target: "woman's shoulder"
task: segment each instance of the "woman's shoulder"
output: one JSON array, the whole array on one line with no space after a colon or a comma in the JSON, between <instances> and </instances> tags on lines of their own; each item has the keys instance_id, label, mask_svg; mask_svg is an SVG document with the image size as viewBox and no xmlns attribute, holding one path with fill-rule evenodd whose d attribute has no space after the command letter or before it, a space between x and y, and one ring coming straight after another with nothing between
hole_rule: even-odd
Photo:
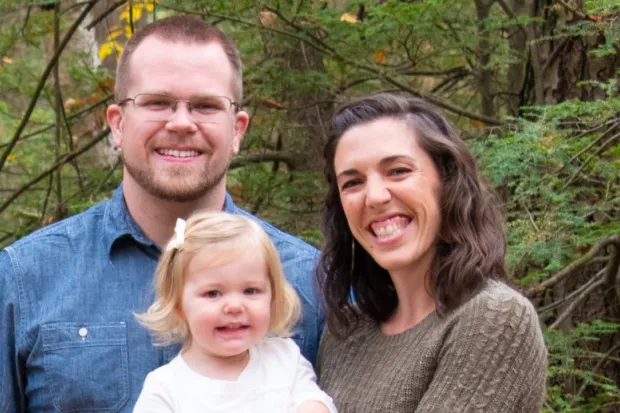
<instances>
[{"instance_id":1,"label":"woman's shoulder","mask_svg":"<svg viewBox=\"0 0 620 413\"><path fill-rule=\"evenodd\" d=\"M519 316L536 316L536 310L530 301L524 296L514 289L502 282L493 280L489 280L479 292L455 310L455 313L465 314L478 313L483 313L487 315L499 314L503 314Z\"/></svg>"},{"instance_id":2,"label":"woman's shoulder","mask_svg":"<svg viewBox=\"0 0 620 413\"><path fill-rule=\"evenodd\" d=\"M448 323L454 330L461 330L462 334L457 334L461 339L466 336L473 340L484 340L496 338L500 336L510 336L512 340L530 342L538 341L544 347L544 341L537 313L531 302L524 296L509 286L499 281L489 281L482 289L470 299L447 315Z\"/></svg>"}]
</instances>

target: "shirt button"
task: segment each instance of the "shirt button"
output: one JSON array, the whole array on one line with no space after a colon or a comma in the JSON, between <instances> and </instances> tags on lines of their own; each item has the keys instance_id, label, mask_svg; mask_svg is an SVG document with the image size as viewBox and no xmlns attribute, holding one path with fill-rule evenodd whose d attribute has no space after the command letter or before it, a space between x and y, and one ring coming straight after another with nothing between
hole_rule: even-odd
<instances>
[{"instance_id":1,"label":"shirt button","mask_svg":"<svg viewBox=\"0 0 620 413\"><path fill-rule=\"evenodd\" d=\"M88 330L84 327L83 327L79 329L78 334L83 338L87 336L88 332Z\"/></svg>"}]
</instances>

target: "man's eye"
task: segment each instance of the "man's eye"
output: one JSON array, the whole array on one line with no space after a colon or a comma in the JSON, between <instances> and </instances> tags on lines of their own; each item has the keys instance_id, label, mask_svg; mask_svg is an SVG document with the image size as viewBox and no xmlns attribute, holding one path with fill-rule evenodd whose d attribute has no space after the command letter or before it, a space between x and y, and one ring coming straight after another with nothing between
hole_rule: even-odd
<instances>
[{"instance_id":1,"label":"man's eye","mask_svg":"<svg viewBox=\"0 0 620 413\"><path fill-rule=\"evenodd\" d=\"M216 290L207 290L203 295L208 298L216 298L220 296L221 295L220 291Z\"/></svg>"},{"instance_id":2,"label":"man's eye","mask_svg":"<svg viewBox=\"0 0 620 413\"><path fill-rule=\"evenodd\" d=\"M163 99L155 99L153 100L149 100L144 102L143 101L141 106L148 108L148 109L159 110L170 108L172 105L171 101Z\"/></svg>"},{"instance_id":3,"label":"man's eye","mask_svg":"<svg viewBox=\"0 0 620 413\"><path fill-rule=\"evenodd\" d=\"M219 102L215 101L207 100L209 101L196 101L192 102L192 109L197 111L200 112L209 112L222 110L222 106Z\"/></svg>"}]
</instances>

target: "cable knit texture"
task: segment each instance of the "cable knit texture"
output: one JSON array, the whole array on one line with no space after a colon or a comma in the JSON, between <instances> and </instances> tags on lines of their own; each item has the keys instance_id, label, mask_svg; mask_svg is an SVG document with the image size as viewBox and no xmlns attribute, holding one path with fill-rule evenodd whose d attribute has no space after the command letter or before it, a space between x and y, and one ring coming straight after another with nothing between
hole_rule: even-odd
<instances>
[{"instance_id":1,"label":"cable knit texture","mask_svg":"<svg viewBox=\"0 0 620 413\"><path fill-rule=\"evenodd\" d=\"M478 294L444 317L439 317L435 311L414 327L398 335L385 335L376 322L364 317L350 336L341 342L326 330L320 344L318 368L319 384L333 399L340 413L375 413L420 412L431 413L472 412L531 413L540 411L544 399L547 354L536 311L527 299L504 284L490 281Z\"/></svg>"}]
</instances>

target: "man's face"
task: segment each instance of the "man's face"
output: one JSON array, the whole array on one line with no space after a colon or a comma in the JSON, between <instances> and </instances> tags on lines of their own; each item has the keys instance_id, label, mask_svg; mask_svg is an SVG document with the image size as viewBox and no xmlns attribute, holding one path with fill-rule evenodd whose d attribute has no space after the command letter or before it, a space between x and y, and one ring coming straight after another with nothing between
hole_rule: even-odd
<instances>
[{"instance_id":1,"label":"man's face","mask_svg":"<svg viewBox=\"0 0 620 413\"><path fill-rule=\"evenodd\" d=\"M124 183L161 199L180 202L195 201L219 188L225 189L225 175L232 157L238 153L241 140L248 124L248 114L242 111L237 113L234 107L227 111L222 111L199 122L194 119L186 103L179 103L174 113L164 120L147 120L130 100L122 106L112 105L108 108L108 118L116 145L122 150L125 170ZM188 42L170 42L153 36L144 40L131 57L130 68L131 74L127 97L132 98L139 94L162 94L185 100L203 96L225 96L234 101L233 83L235 74L222 47L217 43L200 44Z\"/></svg>"}]
</instances>

